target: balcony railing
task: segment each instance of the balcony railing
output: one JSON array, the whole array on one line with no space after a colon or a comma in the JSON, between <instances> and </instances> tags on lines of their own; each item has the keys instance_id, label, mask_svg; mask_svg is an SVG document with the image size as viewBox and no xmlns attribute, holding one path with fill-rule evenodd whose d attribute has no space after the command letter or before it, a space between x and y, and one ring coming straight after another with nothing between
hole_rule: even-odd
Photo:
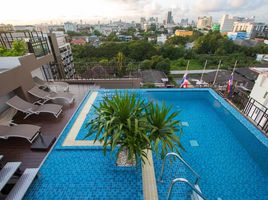
<instances>
[{"instance_id":1,"label":"balcony railing","mask_svg":"<svg viewBox=\"0 0 268 200\"><path fill-rule=\"evenodd\" d=\"M125 64L121 66L116 63L107 65L102 65L98 63L90 63L84 63L80 65L76 63L75 64L75 74L70 78L72 79L83 80L104 79L109 79L128 78L140 78L140 63L131 63L131 65ZM71 61L68 62L66 59L67 62L62 62L63 66L65 66L64 70L70 71L70 70L74 69Z\"/></svg>"},{"instance_id":2,"label":"balcony railing","mask_svg":"<svg viewBox=\"0 0 268 200\"><path fill-rule=\"evenodd\" d=\"M267 108L259 102L252 98L250 98L244 110L243 111L244 114L253 120L256 125L257 126L267 134L268 134L268 108Z\"/></svg>"}]
</instances>

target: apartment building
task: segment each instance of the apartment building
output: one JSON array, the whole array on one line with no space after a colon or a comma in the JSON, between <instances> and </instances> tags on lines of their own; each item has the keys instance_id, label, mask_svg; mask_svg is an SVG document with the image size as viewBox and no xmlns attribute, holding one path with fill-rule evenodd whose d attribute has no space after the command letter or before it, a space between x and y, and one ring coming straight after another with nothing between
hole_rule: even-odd
<instances>
[{"instance_id":1,"label":"apartment building","mask_svg":"<svg viewBox=\"0 0 268 200\"><path fill-rule=\"evenodd\" d=\"M176 36L187 37L188 36L192 36L193 35L193 31L181 30L176 30L175 33Z\"/></svg>"},{"instance_id":2,"label":"apartment building","mask_svg":"<svg viewBox=\"0 0 268 200\"><path fill-rule=\"evenodd\" d=\"M77 24L69 22L65 22L64 24L64 28L65 32L71 31L76 32L77 32Z\"/></svg>"},{"instance_id":3,"label":"apartment building","mask_svg":"<svg viewBox=\"0 0 268 200\"><path fill-rule=\"evenodd\" d=\"M13 25L9 24L0 24L0 32L10 32L14 31L14 29Z\"/></svg>"},{"instance_id":4,"label":"apartment building","mask_svg":"<svg viewBox=\"0 0 268 200\"><path fill-rule=\"evenodd\" d=\"M56 73L50 73L54 76L52 77L47 76L47 79L59 79L57 78L64 79L68 79L73 78L75 74L75 70L74 65L72 52L70 44L66 40L65 34L62 32L54 32L52 33L48 33L47 35L51 50L54 57L55 63L58 69Z\"/></svg>"},{"instance_id":5,"label":"apartment building","mask_svg":"<svg viewBox=\"0 0 268 200\"><path fill-rule=\"evenodd\" d=\"M233 26L235 21L235 18L231 17L228 16L230 15L223 15L222 19L221 17L220 26L220 31L224 33L227 32L231 32L233 30Z\"/></svg>"},{"instance_id":6,"label":"apartment building","mask_svg":"<svg viewBox=\"0 0 268 200\"><path fill-rule=\"evenodd\" d=\"M233 27L233 32L246 32L248 34L249 38L255 38L257 36L262 36L260 35L264 34L265 29L265 25L264 23L248 22L243 22L235 21Z\"/></svg>"},{"instance_id":7,"label":"apartment building","mask_svg":"<svg viewBox=\"0 0 268 200\"><path fill-rule=\"evenodd\" d=\"M202 17L198 17L197 26L198 29L202 29L211 28L212 26L212 18L211 16L207 17L209 16L204 16Z\"/></svg>"},{"instance_id":8,"label":"apartment building","mask_svg":"<svg viewBox=\"0 0 268 200\"><path fill-rule=\"evenodd\" d=\"M44 34L43 32L11 32L9 33L0 33L0 46L3 46L5 48L11 48L13 40L24 40L27 45L29 53L33 53L37 58L46 55L49 53L53 54L54 59L48 63L43 63L42 68L43 72L47 80L52 79L66 79L73 78L75 72L72 53L70 44L66 41L65 36L63 32L57 32Z\"/></svg>"}]
</instances>

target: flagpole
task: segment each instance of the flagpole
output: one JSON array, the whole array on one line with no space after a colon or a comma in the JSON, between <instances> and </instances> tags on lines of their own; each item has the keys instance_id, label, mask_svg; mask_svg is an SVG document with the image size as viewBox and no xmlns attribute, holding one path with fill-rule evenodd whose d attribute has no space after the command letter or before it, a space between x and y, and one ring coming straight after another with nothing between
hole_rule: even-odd
<instances>
[{"instance_id":1,"label":"flagpole","mask_svg":"<svg viewBox=\"0 0 268 200\"><path fill-rule=\"evenodd\" d=\"M186 70L186 74L188 71L190 60L188 60Z\"/></svg>"},{"instance_id":2,"label":"flagpole","mask_svg":"<svg viewBox=\"0 0 268 200\"><path fill-rule=\"evenodd\" d=\"M203 76L207 65L207 61L206 59L205 63L202 73L200 81L202 83L203 80Z\"/></svg>"},{"instance_id":3,"label":"flagpole","mask_svg":"<svg viewBox=\"0 0 268 200\"><path fill-rule=\"evenodd\" d=\"M220 68L221 64L221 60L220 59L218 66L214 79L213 84L212 83L213 87L215 83L218 75L218 72Z\"/></svg>"},{"instance_id":4,"label":"flagpole","mask_svg":"<svg viewBox=\"0 0 268 200\"><path fill-rule=\"evenodd\" d=\"M234 74L238 61L236 59L232 73Z\"/></svg>"}]
</instances>

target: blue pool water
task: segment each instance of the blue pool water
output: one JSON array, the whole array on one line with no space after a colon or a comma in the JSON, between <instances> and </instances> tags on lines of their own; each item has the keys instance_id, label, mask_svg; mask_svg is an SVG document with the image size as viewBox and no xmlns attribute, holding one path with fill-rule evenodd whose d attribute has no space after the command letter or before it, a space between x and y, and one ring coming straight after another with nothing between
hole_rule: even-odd
<instances>
[{"instance_id":1,"label":"blue pool water","mask_svg":"<svg viewBox=\"0 0 268 200\"><path fill-rule=\"evenodd\" d=\"M268 139L235 110L211 90L203 89L196 89L192 90L131 90L138 93L147 100L172 105L174 110L180 110L179 119L189 125L183 127L182 143L187 151L181 153L183 157L201 176L200 185L202 192L208 199L239 200L268 199ZM83 102L80 108L66 127L53 150L44 163L40 170L41 176L36 180L27 193L25 199L143 199L141 164L134 168L119 168L114 165L115 161L114 156L109 154L104 158L101 147L62 147L62 143L83 106ZM171 162L167 162L163 183L157 182L157 186L159 199L166 199L168 186L173 178L184 177L193 182L194 178L189 171L178 161ZM171 199L189 199L190 191L184 184L179 184L174 187ZM93 109L91 109L76 139L81 141L87 132L84 126L88 120L93 117ZM159 176L162 162L155 154L153 156L156 180ZM107 90L100 90L93 105L98 105L103 95L107 94ZM191 146L190 141L199 145ZM111 89L109 95L115 92ZM93 136L87 140L93 140Z\"/></svg>"}]
</instances>

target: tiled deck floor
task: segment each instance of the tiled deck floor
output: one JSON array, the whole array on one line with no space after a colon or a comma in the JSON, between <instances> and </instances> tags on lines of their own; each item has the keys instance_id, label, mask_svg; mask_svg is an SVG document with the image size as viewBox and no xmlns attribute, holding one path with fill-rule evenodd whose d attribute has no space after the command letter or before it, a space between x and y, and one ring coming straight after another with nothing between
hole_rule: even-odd
<instances>
[{"instance_id":1,"label":"tiled deck floor","mask_svg":"<svg viewBox=\"0 0 268 200\"><path fill-rule=\"evenodd\" d=\"M70 92L75 95L75 102L70 105L64 105L62 114L60 115L58 119L54 118L51 114L40 114L39 116L33 115L26 119L23 119L24 115L22 113L18 112L14 119L14 122L19 124L23 123L28 124L32 124L37 125L42 127L41 130L42 134L47 135L52 135L58 137L69 120L79 105L82 100L89 89L90 85L84 85L81 84L77 85L70 85ZM31 145L27 140L14 138L10 138L7 140L0 139L0 155L3 155L4 157L1 162L1 164L5 164L7 162L14 161L18 161L22 162L20 169L23 170L28 167L38 167L41 163L45 156L47 155L48 151L33 151L30 149Z\"/></svg>"}]
</instances>

